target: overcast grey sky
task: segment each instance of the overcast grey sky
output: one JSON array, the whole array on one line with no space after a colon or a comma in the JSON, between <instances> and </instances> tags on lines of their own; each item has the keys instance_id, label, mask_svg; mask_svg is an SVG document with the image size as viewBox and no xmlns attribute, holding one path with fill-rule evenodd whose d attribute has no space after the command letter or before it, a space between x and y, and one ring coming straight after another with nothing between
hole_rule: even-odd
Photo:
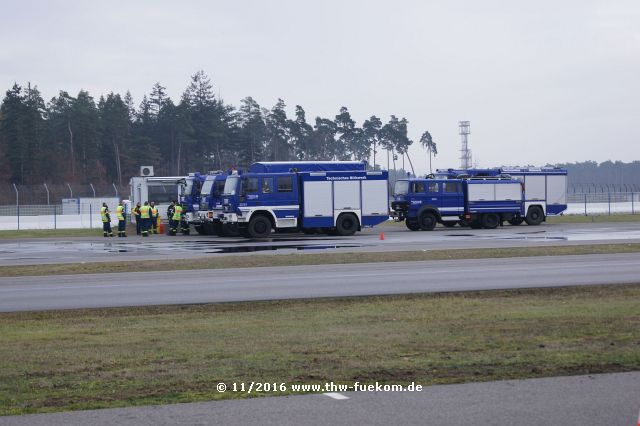
<instances>
[{"instance_id":1,"label":"overcast grey sky","mask_svg":"<svg viewBox=\"0 0 640 426\"><path fill-rule=\"evenodd\" d=\"M578 0L526 2L522 1L271 1L19 1L1 0L3 20L0 29L0 89L4 92L16 82L37 84L47 101L61 89L76 94L82 87L96 98L110 91L122 93L130 89L137 104L158 80L177 100L195 71L204 69L226 102L238 106L240 99L250 96L269 109L280 96L287 103L290 116L296 103L303 106L311 123L317 115L333 119L342 105L347 107L359 124L374 113L386 121L391 113L408 119L414 146L409 150L418 172L428 169L425 151L417 147L421 132L430 130L439 148L434 167L459 166L458 120L471 120L471 149L479 166L518 165L597 160L640 160L638 126L640 111L640 0L602 1Z\"/></svg>"}]
</instances>

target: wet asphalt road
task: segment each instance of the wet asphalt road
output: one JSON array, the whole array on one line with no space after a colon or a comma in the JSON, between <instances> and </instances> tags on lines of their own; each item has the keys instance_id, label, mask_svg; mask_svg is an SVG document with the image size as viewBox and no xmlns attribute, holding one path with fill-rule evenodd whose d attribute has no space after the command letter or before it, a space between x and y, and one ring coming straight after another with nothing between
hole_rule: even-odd
<instances>
[{"instance_id":1,"label":"wet asphalt road","mask_svg":"<svg viewBox=\"0 0 640 426\"><path fill-rule=\"evenodd\" d=\"M346 399L335 400L323 394L276 397L139 407L81 411L63 413L0 417L0 426L28 426L133 425L207 425L211 424L238 425L391 425L503 425L628 426L635 425L640 407L640 372L610 374L431 386L419 392L345 392Z\"/></svg>"},{"instance_id":2,"label":"wet asphalt road","mask_svg":"<svg viewBox=\"0 0 640 426\"><path fill-rule=\"evenodd\" d=\"M257 268L134 273L6 277L0 280L0 312L105 307L179 304L306 298L335 297L457 291L627 283L640 282L640 253L622 254L489 259L329 265L315 265Z\"/></svg>"},{"instance_id":3,"label":"wet asphalt road","mask_svg":"<svg viewBox=\"0 0 640 426\"><path fill-rule=\"evenodd\" d=\"M352 237L334 237L323 235L308 236L301 234L274 234L272 238L264 240L249 240L241 238L224 238L198 235L171 237L160 235L144 238L135 235L125 239L113 238L105 239L101 236L52 239L0 240L0 265L18 265L50 263L69 263L103 261L191 258L258 253L264 254L326 252L429 250L460 248L485 248L631 242L640 242L640 222L630 223L545 224L537 227L519 226L507 226L493 230L474 230L456 227L451 229L440 227L431 232L410 232L401 224L384 224L372 229L366 229ZM379 239L382 231L385 235L385 240Z\"/></svg>"}]
</instances>

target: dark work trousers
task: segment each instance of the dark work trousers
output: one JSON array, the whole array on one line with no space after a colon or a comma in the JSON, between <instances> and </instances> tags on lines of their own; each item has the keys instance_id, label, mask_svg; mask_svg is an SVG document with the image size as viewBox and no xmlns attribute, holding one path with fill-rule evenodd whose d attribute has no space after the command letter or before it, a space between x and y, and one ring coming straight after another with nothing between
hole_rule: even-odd
<instances>
[{"instance_id":1,"label":"dark work trousers","mask_svg":"<svg viewBox=\"0 0 640 426\"><path fill-rule=\"evenodd\" d=\"M105 236L112 235L111 223L109 222L103 222L103 232Z\"/></svg>"},{"instance_id":2,"label":"dark work trousers","mask_svg":"<svg viewBox=\"0 0 640 426\"><path fill-rule=\"evenodd\" d=\"M136 216L136 231L137 235L140 235L142 230L142 218L141 220L140 216Z\"/></svg>"}]
</instances>

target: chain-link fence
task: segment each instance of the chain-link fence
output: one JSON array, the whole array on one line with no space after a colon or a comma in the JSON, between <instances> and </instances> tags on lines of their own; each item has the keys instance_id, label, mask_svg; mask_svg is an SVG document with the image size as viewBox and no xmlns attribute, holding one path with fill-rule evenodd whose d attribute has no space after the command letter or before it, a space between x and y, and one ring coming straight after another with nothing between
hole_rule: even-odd
<instances>
[{"instance_id":1,"label":"chain-link fence","mask_svg":"<svg viewBox=\"0 0 640 426\"><path fill-rule=\"evenodd\" d=\"M101 199L78 199L77 203L71 203L47 205L10 205L0 206L0 230L52 229L101 228L102 224L100 209L105 201L111 210L111 221L113 226L117 226L117 219L115 213L115 208L119 200L114 198L103 198Z\"/></svg>"},{"instance_id":2,"label":"chain-link fence","mask_svg":"<svg viewBox=\"0 0 640 426\"><path fill-rule=\"evenodd\" d=\"M130 190L129 186L105 183L71 184L51 184L44 183L35 185L0 184L0 205L46 205L50 206L62 203L64 199L83 198L103 198L107 197L122 198L128 197Z\"/></svg>"},{"instance_id":3,"label":"chain-link fence","mask_svg":"<svg viewBox=\"0 0 640 426\"><path fill-rule=\"evenodd\" d=\"M607 192L603 193L567 193L568 207L564 214L600 215L623 214L636 214L640 203L640 192Z\"/></svg>"},{"instance_id":4,"label":"chain-link fence","mask_svg":"<svg viewBox=\"0 0 640 426\"><path fill-rule=\"evenodd\" d=\"M111 211L112 226L117 226L115 210L120 197L91 197L93 190L89 197L62 197L58 203L44 204L29 204L20 202L19 204L0 205L0 230L43 229L102 228L100 209L103 202L107 203ZM611 192L607 193L567 193L568 208L563 214L591 215L636 214L640 206L640 192ZM128 193L117 192L119 195Z\"/></svg>"}]
</instances>

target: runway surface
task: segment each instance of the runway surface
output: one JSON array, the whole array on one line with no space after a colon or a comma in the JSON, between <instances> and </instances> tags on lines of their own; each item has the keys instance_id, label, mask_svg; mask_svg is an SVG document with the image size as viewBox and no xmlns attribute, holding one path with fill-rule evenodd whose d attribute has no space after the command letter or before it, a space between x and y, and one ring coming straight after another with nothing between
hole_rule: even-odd
<instances>
[{"instance_id":1,"label":"runway surface","mask_svg":"<svg viewBox=\"0 0 640 426\"><path fill-rule=\"evenodd\" d=\"M14 265L71 263L84 262L214 257L234 255L336 252L430 250L465 248L490 248L632 242L640 242L640 222L622 223L546 224L537 227L521 226L507 226L493 230L476 230L456 227L451 229L440 226L430 232L411 232L401 224L387 223L372 229L366 229L351 237L335 237L324 235L309 236L302 234L274 234L270 239L256 240L193 235L173 237L158 235L147 238L132 236L126 239L112 238L104 239L97 230L95 237L0 240L0 265ZM380 232L384 232L386 239L380 240Z\"/></svg>"},{"instance_id":2,"label":"runway surface","mask_svg":"<svg viewBox=\"0 0 640 426\"><path fill-rule=\"evenodd\" d=\"M456 291L626 283L640 282L640 252L627 254L566 256L384 263L366 264L316 265L259 268L106 274L66 275L30 277L8 277L0 279L0 312L19 311L220 302L374 295Z\"/></svg>"},{"instance_id":3,"label":"runway surface","mask_svg":"<svg viewBox=\"0 0 640 426\"><path fill-rule=\"evenodd\" d=\"M624 426L635 425L640 407L640 372L610 374L431 386L419 392L347 392L344 399L337 400L321 394L154 406L82 411L63 413L0 417L0 426L28 426L124 425L199 425L212 424L237 425L388 425L392 424L439 425L507 425Z\"/></svg>"}]
</instances>

